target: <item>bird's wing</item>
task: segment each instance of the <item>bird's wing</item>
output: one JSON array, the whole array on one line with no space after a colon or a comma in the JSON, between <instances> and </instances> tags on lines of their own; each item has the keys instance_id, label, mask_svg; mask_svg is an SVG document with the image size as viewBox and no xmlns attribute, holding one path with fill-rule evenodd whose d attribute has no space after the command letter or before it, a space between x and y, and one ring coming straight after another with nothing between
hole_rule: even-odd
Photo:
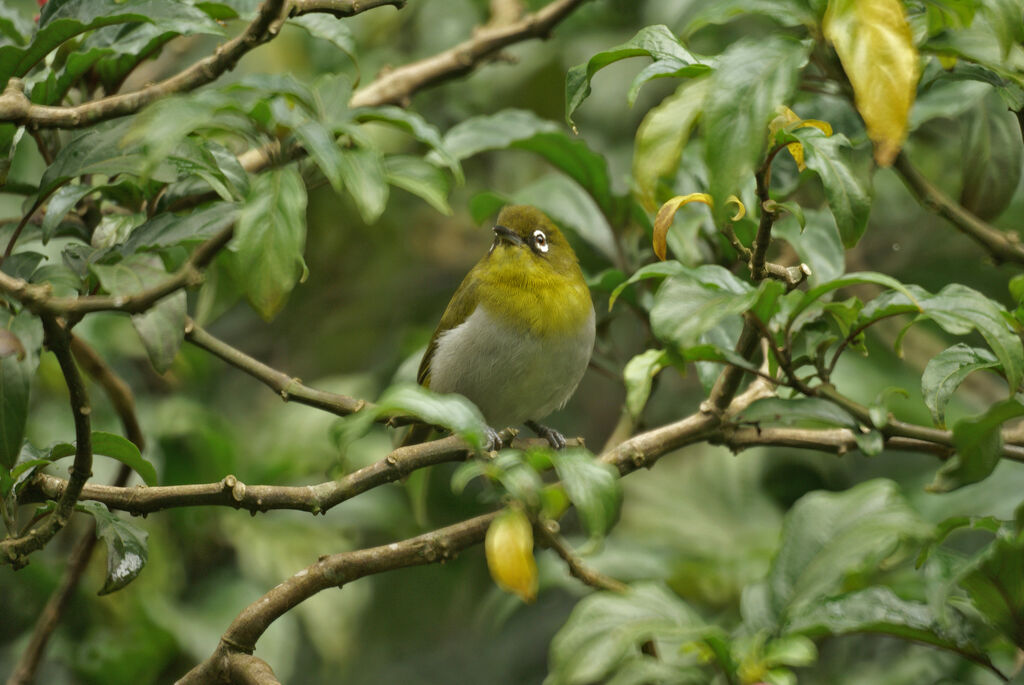
<instances>
[{"instance_id":1,"label":"bird's wing","mask_svg":"<svg viewBox=\"0 0 1024 685\"><path fill-rule=\"evenodd\" d=\"M479 302L478 288L480 279L475 276L476 266L466 277L453 296L429 342L421 362L417 376L417 382L425 387L429 387L430 375L430 364L437 347L439 337L445 332L457 327L467 320L476 308Z\"/></svg>"}]
</instances>

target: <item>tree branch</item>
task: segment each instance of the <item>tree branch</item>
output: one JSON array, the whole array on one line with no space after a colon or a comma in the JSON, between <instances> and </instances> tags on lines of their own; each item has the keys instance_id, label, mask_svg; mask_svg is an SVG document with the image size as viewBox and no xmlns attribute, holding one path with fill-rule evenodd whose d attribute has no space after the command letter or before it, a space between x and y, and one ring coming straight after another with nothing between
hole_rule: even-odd
<instances>
[{"instance_id":1,"label":"tree branch","mask_svg":"<svg viewBox=\"0 0 1024 685\"><path fill-rule=\"evenodd\" d=\"M418 469L441 463L465 460L472 449L458 436L450 436L437 440L397 448L383 459L336 480L313 485L297 486L247 485L230 474L217 483L125 488L96 484L86 484L79 498L102 502L109 508L137 514L147 514L171 508L191 506L227 506L256 513L279 509L298 510L322 514L344 501L373 488L402 479ZM61 496L69 482L64 479L40 473L36 475L23 494L23 501L35 501ZM548 445L546 439L514 439L512 446L521 449ZM579 441L573 439L569 444L580 445Z\"/></svg>"},{"instance_id":2,"label":"tree branch","mask_svg":"<svg viewBox=\"0 0 1024 685\"><path fill-rule=\"evenodd\" d=\"M481 27L473 37L445 51L387 72L353 95L350 104L352 108L387 104L406 104L413 93L436 82L452 79L470 72L483 62L511 44L534 38L545 38L554 27L586 0L555 0L536 12L526 15L519 20L509 24Z\"/></svg>"},{"instance_id":3,"label":"tree branch","mask_svg":"<svg viewBox=\"0 0 1024 685\"><path fill-rule=\"evenodd\" d=\"M549 526L557 527L557 523L553 521L538 521L534 527L539 533L544 544L556 552L567 564L570 574L585 584L599 590L605 590L620 593L624 592L628 589L627 585L616 579L601 573L587 566L579 555L572 548L565 539L560 536L556 530L552 530Z\"/></svg>"},{"instance_id":4,"label":"tree branch","mask_svg":"<svg viewBox=\"0 0 1024 685\"><path fill-rule=\"evenodd\" d=\"M51 595L38 618L28 645L22 653L6 685L27 685L32 682L50 636L55 629L88 564L96 545L95 524L94 520L81 535L70 556L60 583ZM122 421L126 437L142 451L144 447L144 439L136 417L132 392L126 383L112 371L96 352L80 338L72 335L70 341L70 349L78 363L88 375L101 385ZM132 472L129 467L121 465L112 487L124 487Z\"/></svg>"},{"instance_id":5,"label":"tree branch","mask_svg":"<svg viewBox=\"0 0 1024 685\"><path fill-rule=\"evenodd\" d=\"M292 401L314 407L341 416L349 415L369 406L368 402L343 395L315 389L303 384L300 379L292 377L257 360L215 337L199 326L193 320L187 319L184 338L198 347L207 351L248 374L271 388L285 401Z\"/></svg>"},{"instance_id":6,"label":"tree branch","mask_svg":"<svg viewBox=\"0 0 1024 685\"><path fill-rule=\"evenodd\" d=\"M91 474L92 462L90 407L87 391L70 351L70 333L52 316L43 316L42 320L47 344L56 356L68 388L76 435L76 450L69 477L53 511L41 526L31 528L25 535L0 541L0 562L9 563L16 567L23 565L27 555L41 548L67 524L82 490Z\"/></svg>"},{"instance_id":7,"label":"tree branch","mask_svg":"<svg viewBox=\"0 0 1024 685\"><path fill-rule=\"evenodd\" d=\"M130 93L113 95L72 107L50 106L34 104L25 96L23 80L15 78L10 79L0 99L0 121L40 128L56 128L69 129L86 127L110 119L135 113L150 103L173 94L190 91L215 80L222 74L232 69L244 54L276 36L280 28L285 0L266 0L257 11L255 18L240 35L217 48L214 54L199 61L188 68L165 80Z\"/></svg>"},{"instance_id":8,"label":"tree branch","mask_svg":"<svg viewBox=\"0 0 1024 685\"><path fill-rule=\"evenodd\" d=\"M15 297L34 313L49 315L79 315L97 311L118 311L135 314L144 312L161 299L183 288L198 285L202 280L202 271L234 235L234 224L228 226L199 246L179 269L160 284L132 295L124 296L96 295L73 297L53 297L49 285L36 285L0 272L0 292L5 292Z\"/></svg>"},{"instance_id":9,"label":"tree branch","mask_svg":"<svg viewBox=\"0 0 1024 685\"><path fill-rule=\"evenodd\" d=\"M70 335L70 349L79 366L95 381L102 387L116 413L121 421L125 437L137 446L140 452L145 451L145 439L137 418L133 392L126 382L115 373L91 346L78 336Z\"/></svg>"},{"instance_id":10,"label":"tree branch","mask_svg":"<svg viewBox=\"0 0 1024 685\"><path fill-rule=\"evenodd\" d=\"M901 152L896 158L892 168L899 174L917 201L924 207L948 220L959 230L987 250L996 262L1010 262L1024 265L1024 247L1020 243L1016 233L1002 231L983 221L946 195L923 176L911 163L905 152Z\"/></svg>"},{"instance_id":11,"label":"tree branch","mask_svg":"<svg viewBox=\"0 0 1024 685\"><path fill-rule=\"evenodd\" d=\"M177 685L206 684L212 682L234 682L226 679L231 675L227 670L231 655L241 653L252 654L257 641L273 621L306 599L325 589L342 586L359 578L390 570L451 560L459 551L483 541L487 528L497 513L490 513L399 542L372 548L327 556L290 577L243 610L223 635L215 653L179 680Z\"/></svg>"},{"instance_id":12,"label":"tree branch","mask_svg":"<svg viewBox=\"0 0 1024 685\"><path fill-rule=\"evenodd\" d=\"M299 16L311 13L323 13L330 14L340 19L350 17L365 11L379 7L391 5L400 10L405 6L407 0L292 0L290 16Z\"/></svg>"},{"instance_id":13,"label":"tree branch","mask_svg":"<svg viewBox=\"0 0 1024 685\"><path fill-rule=\"evenodd\" d=\"M7 680L5 685L27 685L33 681L37 669L50 637L57 625L87 566L97 541L93 523L79 538L70 556L64 574L39 615L36 622L29 642L20 656L17 665Z\"/></svg>"}]
</instances>

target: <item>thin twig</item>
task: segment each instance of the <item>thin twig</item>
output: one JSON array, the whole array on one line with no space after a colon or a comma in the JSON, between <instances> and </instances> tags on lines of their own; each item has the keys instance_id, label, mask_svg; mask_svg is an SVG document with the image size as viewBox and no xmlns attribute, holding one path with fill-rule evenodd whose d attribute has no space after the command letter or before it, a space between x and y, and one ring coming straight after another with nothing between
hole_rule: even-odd
<instances>
[{"instance_id":1,"label":"thin twig","mask_svg":"<svg viewBox=\"0 0 1024 685\"><path fill-rule=\"evenodd\" d=\"M56 356L68 389L76 436L76 450L69 477L53 511L41 526L32 528L25 535L0 541L0 563L6 562L16 566L24 564L27 555L45 546L68 522L81 492L91 474L93 457L91 439L90 405L87 391L70 351L70 333L52 316L43 316L42 320L47 344Z\"/></svg>"},{"instance_id":2,"label":"thin twig","mask_svg":"<svg viewBox=\"0 0 1024 685\"><path fill-rule=\"evenodd\" d=\"M125 437L137 446L141 453L145 450L145 438L138 421L133 393L129 385L110 368L94 349L78 336L72 335L70 343L71 352L83 371L102 387L116 413L121 421Z\"/></svg>"},{"instance_id":3,"label":"thin twig","mask_svg":"<svg viewBox=\"0 0 1024 685\"><path fill-rule=\"evenodd\" d=\"M274 621L300 603L322 590L342 586L359 578L395 569L440 562L452 559L458 552L483 541L486 531L496 513L480 516L403 541L377 547L327 556L283 581L241 612L224 634L213 655L193 669L178 681L178 685L197 685L225 681L230 655L241 653L251 654L259 638Z\"/></svg>"},{"instance_id":4,"label":"thin twig","mask_svg":"<svg viewBox=\"0 0 1024 685\"><path fill-rule=\"evenodd\" d=\"M926 179L911 163L905 152L901 152L896 158L892 167L901 177L914 196L922 206L938 214L949 221L959 230L987 250L996 262L1010 262L1024 265L1024 247L1020 243L1017 234L1011 231L1002 231L985 222L954 201Z\"/></svg>"},{"instance_id":5,"label":"thin twig","mask_svg":"<svg viewBox=\"0 0 1024 685\"><path fill-rule=\"evenodd\" d=\"M199 246L179 269L158 285L135 294L126 296L94 295L75 297L53 297L49 285L35 285L0 271L0 292L5 292L15 297L34 313L52 315L79 315L99 311L119 311L135 314L144 312L161 299L183 288L192 287L202 282L202 271L231 239L234 233L234 224L228 226Z\"/></svg>"},{"instance_id":6,"label":"thin twig","mask_svg":"<svg viewBox=\"0 0 1024 685\"><path fill-rule=\"evenodd\" d=\"M378 7L393 6L400 11L405 5L407 0L292 0L290 16L299 16L312 13L323 13L332 15L338 18L346 18Z\"/></svg>"},{"instance_id":7,"label":"thin twig","mask_svg":"<svg viewBox=\"0 0 1024 685\"><path fill-rule=\"evenodd\" d=\"M0 99L0 121L38 128L56 128L69 129L86 127L110 119L135 113L150 103L173 94L190 91L215 80L224 73L232 69L244 54L274 37L280 29L282 8L286 5L285 0L266 0L259 8L254 19L240 35L219 47L214 53L168 79L133 92L114 95L69 107L39 105L31 102L24 93L25 83L20 79L11 77Z\"/></svg>"},{"instance_id":8,"label":"thin twig","mask_svg":"<svg viewBox=\"0 0 1024 685\"><path fill-rule=\"evenodd\" d=\"M12 673L6 681L6 685L27 685L32 682L47 644L77 586L79 581L89 562L97 540L92 523L76 542L69 559L64 574L37 618L29 643L22 652Z\"/></svg>"},{"instance_id":9,"label":"thin twig","mask_svg":"<svg viewBox=\"0 0 1024 685\"><path fill-rule=\"evenodd\" d=\"M492 27L482 27L469 39L441 53L403 66L388 72L354 94L350 103L353 108L386 104L405 104L414 92L439 81L446 80L471 72L476 66L509 45L528 39L546 37L554 27L586 0L555 0L536 12L526 15L516 22Z\"/></svg>"},{"instance_id":10,"label":"thin twig","mask_svg":"<svg viewBox=\"0 0 1024 685\"><path fill-rule=\"evenodd\" d=\"M190 319L186 320L185 339L196 346L209 352L267 385L286 401L292 401L321 409L340 416L348 415L359 411L370 405L366 402L344 395L318 390L305 385L298 378L292 377L261 362L213 336Z\"/></svg>"},{"instance_id":11,"label":"thin twig","mask_svg":"<svg viewBox=\"0 0 1024 685\"><path fill-rule=\"evenodd\" d=\"M540 535L544 544L556 552L567 564L570 574L585 584L599 590L604 590L619 593L624 593L629 589L627 585L588 566L563 537L549 527L558 525L553 521L538 521L534 528Z\"/></svg>"}]
</instances>

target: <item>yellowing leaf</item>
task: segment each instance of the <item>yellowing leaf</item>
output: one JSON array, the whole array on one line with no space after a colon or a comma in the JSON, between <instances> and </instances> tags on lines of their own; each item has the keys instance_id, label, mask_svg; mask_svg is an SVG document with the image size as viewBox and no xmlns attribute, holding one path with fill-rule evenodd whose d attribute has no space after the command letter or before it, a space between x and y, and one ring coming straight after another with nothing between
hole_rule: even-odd
<instances>
[{"instance_id":1,"label":"yellowing leaf","mask_svg":"<svg viewBox=\"0 0 1024 685\"><path fill-rule=\"evenodd\" d=\"M667 253L667 234L676 213L679 208L691 202L700 202L712 207L712 200L709 194L703 193L692 193L687 195L674 197L661 206L656 216L653 233L653 249L660 260L665 260Z\"/></svg>"},{"instance_id":2,"label":"yellowing leaf","mask_svg":"<svg viewBox=\"0 0 1024 685\"><path fill-rule=\"evenodd\" d=\"M868 134L875 145L875 161L882 166L889 166L897 155L906 136L909 111L913 103L919 72L919 59L900 0L830 0L823 22L824 34L834 46L854 91L856 107L865 122Z\"/></svg>"},{"instance_id":3,"label":"yellowing leaf","mask_svg":"<svg viewBox=\"0 0 1024 685\"><path fill-rule=\"evenodd\" d=\"M691 202L697 202L705 204L711 207L713 203L711 196L706 193L692 193L687 195L674 197L662 205L655 218L653 234L653 249L660 260L665 260L667 255L667 233L673 222L674 217L679 208ZM746 213L745 206L734 194L728 197L728 204L736 204L738 208L736 214L730 217L730 221L739 221Z\"/></svg>"},{"instance_id":4,"label":"yellowing leaf","mask_svg":"<svg viewBox=\"0 0 1024 685\"><path fill-rule=\"evenodd\" d=\"M784 129L791 130L804 127L813 127L819 129L827 136L831 136L833 132L831 125L825 121L810 119L804 120L786 106L780 105L778 109L779 114L769 123L769 133L773 136L780 130ZM804 161L804 152L802 143L788 143L787 148L797 165L800 172L806 168Z\"/></svg>"},{"instance_id":5,"label":"yellowing leaf","mask_svg":"<svg viewBox=\"0 0 1024 685\"><path fill-rule=\"evenodd\" d=\"M533 535L532 526L527 516L520 509L509 509L498 516L489 526L485 540L485 555L492 578L504 590L515 593L525 602L532 602L536 597L538 586L538 577L536 564L533 554Z\"/></svg>"}]
</instances>

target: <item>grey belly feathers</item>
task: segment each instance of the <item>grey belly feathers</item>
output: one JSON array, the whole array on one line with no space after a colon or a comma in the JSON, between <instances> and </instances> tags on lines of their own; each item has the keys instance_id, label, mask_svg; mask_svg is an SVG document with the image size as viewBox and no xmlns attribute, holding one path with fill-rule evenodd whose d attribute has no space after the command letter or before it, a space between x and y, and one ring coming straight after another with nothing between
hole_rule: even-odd
<instances>
[{"instance_id":1,"label":"grey belly feathers","mask_svg":"<svg viewBox=\"0 0 1024 685\"><path fill-rule=\"evenodd\" d=\"M440 335L430 365L430 389L438 393L460 393L477 405L490 425L498 429L521 424L527 420L539 420L565 405L581 380L590 359L595 335L595 319L593 311L576 333L556 339L543 337L512 328L479 305L462 324Z\"/></svg>"}]
</instances>

